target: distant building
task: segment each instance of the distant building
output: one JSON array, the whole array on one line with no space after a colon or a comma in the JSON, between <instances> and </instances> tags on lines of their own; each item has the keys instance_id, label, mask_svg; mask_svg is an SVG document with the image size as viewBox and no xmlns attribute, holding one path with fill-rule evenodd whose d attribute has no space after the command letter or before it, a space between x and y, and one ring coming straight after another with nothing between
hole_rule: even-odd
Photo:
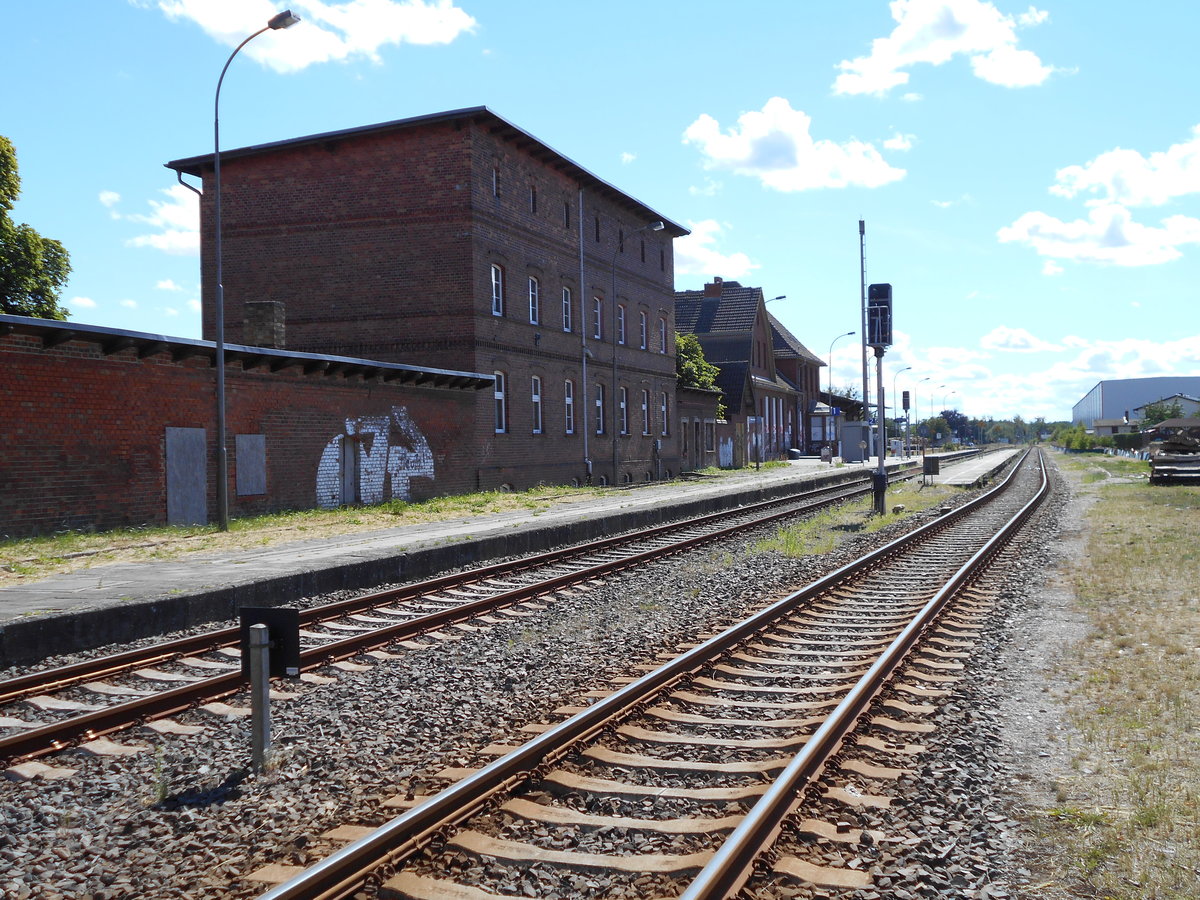
<instances>
[{"instance_id":1,"label":"distant building","mask_svg":"<svg viewBox=\"0 0 1200 900\"><path fill-rule=\"evenodd\" d=\"M723 396L727 422L736 435L735 465L775 459L804 444L807 416L818 400L820 359L812 354L767 311L762 289L716 278L701 290L681 291L675 293L675 319L677 331L696 335L707 361L720 369L717 382Z\"/></svg>"},{"instance_id":2,"label":"distant building","mask_svg":"<svg viewBox=\"0 0 1200 900\"><path fill-rule=\"evenodd\" d=\"M1133 417L1139 420L1146 418L1145 408L1153 403L1163 404L1169 406L1177 404L1180 408L1181 418L1192 418L1200 416L1200 398L1181 393L1157 399L1135 408L1132 412Z\"/></svg>"},{"instance_id":3,"label":"distant building","mask_svg":"<svg viewBox=\"0 0 1200 900\"><path fill-rule=\"evenodd\" d=\"M1200 376L1161 376L1135 379L1104 380L1097 383L1072 409L1072 424L1081 424L1090 429L1097 420L1106 420L1132 418L1135 410L1162 398L1182 394L1193 396L1200 395Z\"/></svg>"}]
</instances>

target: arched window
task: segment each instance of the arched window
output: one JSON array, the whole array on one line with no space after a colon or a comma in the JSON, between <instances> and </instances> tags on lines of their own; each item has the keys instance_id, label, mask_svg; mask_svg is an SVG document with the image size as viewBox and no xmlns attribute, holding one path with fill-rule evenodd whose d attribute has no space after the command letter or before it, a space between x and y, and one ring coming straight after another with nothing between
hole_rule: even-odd
<instances>
[{"instance_id":1,"label":"arched window","mask_svg":"<svg viewBox=\"0 0 1200 900\"><path fill-rule=\"evenodd\" d=\"M502 267L496 263L491 266L491 286L492 314L495 316L502 316L505 314L504 303L504 272Z\"/></svg>"},{"instance_id":2,"label":"arched window","mask_svg":"<svg viewBox=\"0 0 1200 900\"><path fill-rule=\"evenodd\" d=\"M539 324L540 320L540 301L539 282L536 277L530 276L528 280L529 322L532 324Z\"/></svg>"},{"instance_id":3,"label":"arched window","mask_svg":"<svg viewBox=\"0 0 1200 900\"><path fill-rule=\"evenodd\" d=\"M495 407L495 433L499 434L507 431L506 381L506 374L501 371L495 371L494 397Z\"/></svg>"},{"instance_id":4,"label":"arched window","mask_svg":"<svg viewBox=\"0 0 1200 900\"><path fill-rule=\"evenodd\" d=\"M574 387L574 382L568 379L564 383L564 394L565 434L574 434L575 430Z\"/></svg>"},{"instance_id":5,"label":"arched window","mask_svg":"<svg viewBox=\"0 0 1200 900\"><path fill-rule=\"evenodd\" d=\"M538 376L532 376L531 381L531 395L532 429L532 434L541 434L543 430L542 403L542 379Z\"/></svg>"},{"instance_id":6,"label":"arched window","mask_svg":"<svg viewBox=\"0 0 1200 900\"><path fill-rule=\"evenodd\" d=\"M573 329L573 317L572 296L570 288L564 287L562 290L562 330L570 333Z\"/></svg>"}]
</instances>

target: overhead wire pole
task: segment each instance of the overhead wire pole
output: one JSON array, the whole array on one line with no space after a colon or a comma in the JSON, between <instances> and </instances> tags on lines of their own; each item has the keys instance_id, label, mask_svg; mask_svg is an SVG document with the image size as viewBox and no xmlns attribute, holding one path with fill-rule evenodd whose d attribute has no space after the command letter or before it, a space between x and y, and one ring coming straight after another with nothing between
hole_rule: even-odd
<instances>
[{"instance_id":1,"label":"overhead wire pole","mask_svg":"<svg viewBox=\"0 0 1200 900\"><path fill-rule=\"evenodd\" d=\"M869 420L868 405L869 393L868 387L869 383L867 348L867 319L866 296L865 259L865 221L860 218L858 225L860 240L860 304L861 346L860 357L862 372L862 404L864 427ZM870 456L870 435L868 427L866 438L868 442L867 456Z\"/></svg>"}]
</instances>

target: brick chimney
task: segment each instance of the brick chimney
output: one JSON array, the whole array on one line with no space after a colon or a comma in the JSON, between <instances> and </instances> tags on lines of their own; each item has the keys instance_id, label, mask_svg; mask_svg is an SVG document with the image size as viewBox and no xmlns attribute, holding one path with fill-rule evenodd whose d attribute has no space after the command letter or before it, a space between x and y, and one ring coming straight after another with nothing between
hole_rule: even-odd
<instances>
[{"instance_id":1,"label":"brick chimney","mask_svg":"<svg viewBox=\"0 0 1200 900\"><path fill-rule=\"evenodd\" d=\"M285 348L285 305L280 301L249 301L244 304L244 320L243 339L247 345L278 349Z\"/></svg>"},{"instance_id":2,"label":"brick chimney","mask_svg":"<svg viewBox=\"0 0 1200 900\"><path fill-rule=\"evenodd\" d=\"M715 275L712 283L707 283L704 288L704 297L721 297L723 290L723 279Z\"/></svg>"}]
</instances>

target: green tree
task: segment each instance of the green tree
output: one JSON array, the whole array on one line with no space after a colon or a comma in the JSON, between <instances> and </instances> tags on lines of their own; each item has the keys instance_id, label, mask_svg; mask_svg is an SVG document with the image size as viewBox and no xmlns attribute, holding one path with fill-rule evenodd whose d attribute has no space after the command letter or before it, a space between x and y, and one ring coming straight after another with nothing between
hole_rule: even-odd
<instances>
[{"instance_id":1,"label":"green tree","mask_svg":"<svg viewBox=\"0 0 1200 900\"><path fill-rule=\"evenodd\" d=\"M20 183L15 148L6 137L0 135L0 313L64 320L69 312L58 304L58 298L70 272L69 254L61 243L55 240L44 238L30 226L13 222L9 215L20 193Z\"/></svg>"},{"instance_id":2,"label":"green tree","mask_svg":"<svg viewBox=\"0 0 1200 900\"><path fill-rule=\"evenodd\" d=\"M1156 402L1148 404L1144 407L1144 418L1142 422L1142 427L1149 427L1169 419L1184 417L1181 404L1176 400L1169 403L1161 400Z\"/></svg>"},{"instance_id":3,"label":"green tree","mask_svg":"<svg viewBox=\"0 0 1200 900\"><path fill-rule=\"evenodd\" d=\"M694 334L678 334L676 340L677 382L680 387L719 391L716 381L720 371L718 367L710 363L705 359L701 345ZM717 418L725 418L725 405L718 400Z\"/></svg>"}]
</instances>

